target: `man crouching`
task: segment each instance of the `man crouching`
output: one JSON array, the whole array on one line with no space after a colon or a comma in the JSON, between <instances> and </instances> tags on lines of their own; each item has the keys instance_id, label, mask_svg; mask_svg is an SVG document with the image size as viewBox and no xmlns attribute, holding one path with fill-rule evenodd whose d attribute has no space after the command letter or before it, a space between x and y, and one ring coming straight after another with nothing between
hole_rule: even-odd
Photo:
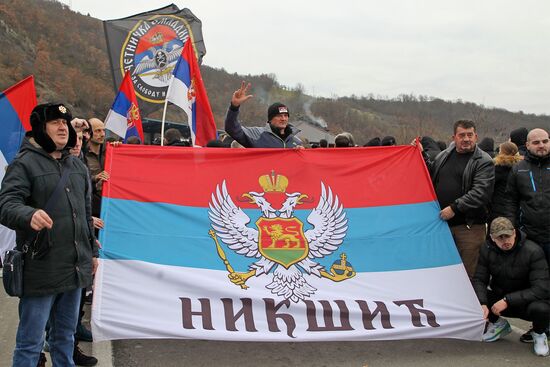
<instances>
[{"instance_id":1,"label":"man crouching","mask_svg":"<svg viewBox=\"0 0 550 367\"><path fill-rule=\"evenodd\" d=\"M549 354L549 349L545 332L549 322L550 308L548 301L550 290L548 267L544 253L540 246L526 238L522 232L515 229L511 221L503 217L498 217L491 222L490 229L490 238L481 249L478 265L473 281L474 288L483 310L483 315L488 321L487 329L483 336L483 340L487 342L495 341L511 332L511 328L507 320L500 316L516 317L533 322L533 329L534 351L536 355L545 356Z\"/></svg>"}]
</instances>

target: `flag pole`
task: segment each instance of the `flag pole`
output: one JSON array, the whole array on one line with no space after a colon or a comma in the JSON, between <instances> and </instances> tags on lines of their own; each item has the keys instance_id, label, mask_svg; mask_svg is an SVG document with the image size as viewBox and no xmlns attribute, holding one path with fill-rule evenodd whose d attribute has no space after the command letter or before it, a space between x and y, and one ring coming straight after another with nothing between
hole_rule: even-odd
<instances>
[{"instance_id":1,"label":"flag pole","mask_svg":"<svg viewBox=\"0 0 550 367\"><path fill-rule=\"evenodd\" d=\"M167 108L168 100L166 97L165 101L162 118L161 127L161 134L160 139L161 137L161 144L159 145L163 146L164 144L164 131L166 114ZM170 88L170 85L169 84L168 91ZM168 97L168 92L167 90L167 95Z\"/></svg>"}]
</instances>

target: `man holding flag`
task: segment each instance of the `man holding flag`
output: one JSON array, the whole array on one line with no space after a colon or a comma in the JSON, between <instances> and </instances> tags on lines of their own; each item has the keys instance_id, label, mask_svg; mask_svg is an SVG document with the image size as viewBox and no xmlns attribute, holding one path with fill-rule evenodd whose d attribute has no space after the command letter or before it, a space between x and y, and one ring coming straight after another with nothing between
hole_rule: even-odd
<instances>
[{"instance_id":1,"label":"man holding flag","mask_svg":"<svg viewBox=\"0 0 550 367\"><path fill-rule=\"evenodd\" d=\"M191 38L188 38L183 49L182 55L178 60L173 72L173 77L168 88L166 102L162 120L164 125L167 102L171 102L184 110L187 115L191 133L192 143L195 146L204 146L211 140L216 139L217 135L217 130L208 98L201 75ZM164 128L161 129L163 134Z\"/></svg>"}]
</instances>

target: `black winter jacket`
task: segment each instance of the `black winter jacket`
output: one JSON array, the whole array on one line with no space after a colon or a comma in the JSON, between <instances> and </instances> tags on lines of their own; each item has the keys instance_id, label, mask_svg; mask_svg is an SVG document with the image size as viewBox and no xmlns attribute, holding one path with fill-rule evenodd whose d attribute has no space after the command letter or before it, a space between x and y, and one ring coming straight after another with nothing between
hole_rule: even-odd
<instances>
[{"instance_id":1,"label":"black winter jacket","mask_svg":"<svg viewBox=\"0 0 550 367\"><path fill-rule=\"evenodd\" d=\"M92 256L97 256L98 252L91 227L91 207L88 194L89 188L87 169L82 162L65 151L60 161L53 158L31 139L25 139L18 155L8 167L0 190L0 223L16 231L16 241L19 249L29 237L37 235L30 226L31 218L38 208L44 208L61 177L61 170L65 160L69 160L71 171L66 187L48 213L54 223L51 230L41 230L38 246L50 249L42 256L33 258L30 252L25 255L24 278L24 296L33 296L50 295L88 286L92 283Z\"/></svg>"},{"instance_id":2,"label":"black winter jacket","mask_svg":"<svg viewBox=\"0 0 550 367\"><path fill-rule=\"evenodd\" d=\"M544 253L540 246L526 238L524 233L516 230L517 234L515 247L508 251L502 251L490 238L480 250L480 255L473 282L474 289L481 305L487 305L487 285L499 298L506 297L509 306L522 306L537 300L548 300L550 296L550 280L546 258Z\"/></svg>"},{"instance_id":3,"label":"black winter jacket","mask_svg":"<svg viewBox=\"0 0 550 367\"><path fill-rule=\"evenodd\" d=\"M473 154L465 168L462 181L462 196L455 200L451 206L454 211L459 211L464 214L467 224L482 223L487 220L488 208L493 192L495 176L494 164L491 157L477 146L476 146ZM454 143L451 146L437 155L435 159L431 160L427 154L423 154L424 158L432 179L434 186L437 181L441 168L448 158L450 154L455 148Z\"/></svg>"},{"instance_id":4,"label":"black winter jacket","mask_svg":"<svg viewBox=\"0 0 550 367\"><path fill-rule=\"evenodd\" d=\"M527 234L528 238L538 243L550 243L550 156L543 158L535 156L528 152L524 159L513 167L509 175L507 185L506 192L507 196L506 200L508 217L514 220L517 225ZM519 218L514 218L518 212L519 207Z\"/></svg>"}]
</instances>

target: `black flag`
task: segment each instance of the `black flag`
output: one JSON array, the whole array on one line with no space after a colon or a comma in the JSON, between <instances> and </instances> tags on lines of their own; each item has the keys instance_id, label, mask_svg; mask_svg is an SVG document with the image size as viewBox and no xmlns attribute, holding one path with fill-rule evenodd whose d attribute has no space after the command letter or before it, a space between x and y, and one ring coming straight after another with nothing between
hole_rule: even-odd
<instances>
[{"instance_id":1,"label":"black flag","mask_svg":"<svg viewBox=\"0 0 550 367\"><path fill-rule=\"evenodd\" d=\"M202 22L187 8L180 10L176 5L172 4L165 7L120 19L104 21L104 27L114 84L116 92L126 71L130 71L131 77L143 117L148 115L161 107L165 100L169 82L172 76L172 72L189 36L193 42L199 63L206 52L202 35Z\"/></svg>"}]
</instances>

